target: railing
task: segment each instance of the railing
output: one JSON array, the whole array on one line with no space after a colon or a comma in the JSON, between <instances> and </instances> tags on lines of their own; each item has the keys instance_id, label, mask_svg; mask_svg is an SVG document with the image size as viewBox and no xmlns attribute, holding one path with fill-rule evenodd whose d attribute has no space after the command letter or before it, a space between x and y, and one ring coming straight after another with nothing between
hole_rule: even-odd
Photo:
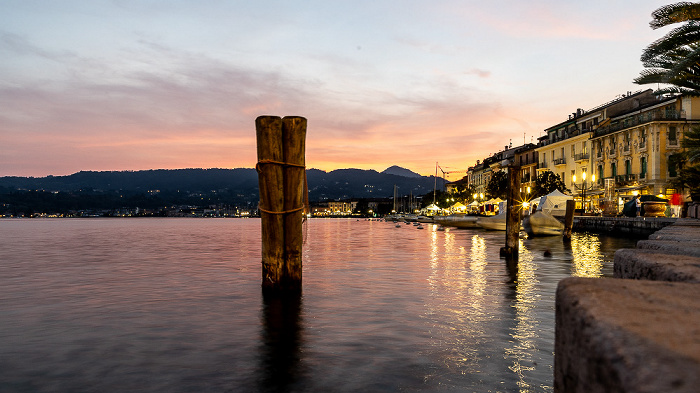
<instances>
[{"instance_id":1,"label":"railing","mask_svg":"<svg viewBox=\"0 0 700 393\"><path fill-rule=\"evenodd\" d=\"M686 119L686 113L684 110L678 111L672 111L658 110L628 117L618 123L598 128L594 132L594 137L602 136L614 132L654 121L671 120L677 120Z\"/></svg>"},{"instance_id":2,"label":"railing","mask_svg":"<svg viewBox=\"0 0 700 393\"><path fill-rule=\"evenodd\" d=\"M554 159L553 162L554 165L564 165L565 163L565 158L560 158L558 159Z\"/></svg>"},{"instance_id":3,"label":"railing","mask_svg":"<svg viewBox=\"0 0 700 393\"><path fill-rule=\"evenodd\" d=\"M637 177L635 174L627 174L623 175L617 175L615 178L616 183L630 183L636 181Z\"/></svg>"},{"instance_id":4,"label":"railing","mask_svg":"<svg viewBox=\"0 0 700 393\"><path fill-rule=\"evenodd\" d=\"M577 161L588 160L590 157L589 153L580 153L574 155L574 160Z\"/></svg>"}]
</instances>

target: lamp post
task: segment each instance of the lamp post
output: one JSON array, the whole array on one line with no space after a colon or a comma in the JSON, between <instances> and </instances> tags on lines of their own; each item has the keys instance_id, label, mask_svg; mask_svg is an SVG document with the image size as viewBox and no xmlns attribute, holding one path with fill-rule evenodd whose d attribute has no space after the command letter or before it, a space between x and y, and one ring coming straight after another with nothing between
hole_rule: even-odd
<instances>
[{"instance_id":1,"label":"lamp post","mask_svg":"<svg viewBox=\"0 0 700 393\"><path fill-rule=\"evenodd\" d=\"M572 178L574 187L581 191L582 201L582 210L586 213L586 192L592 189L595 182L595 173L591 177L591 187L588 186L586 180L587 175L585 171L581 175L582 180L580 185L575 184L577 178L575 173Z\"/></svg>"}]
</instances>

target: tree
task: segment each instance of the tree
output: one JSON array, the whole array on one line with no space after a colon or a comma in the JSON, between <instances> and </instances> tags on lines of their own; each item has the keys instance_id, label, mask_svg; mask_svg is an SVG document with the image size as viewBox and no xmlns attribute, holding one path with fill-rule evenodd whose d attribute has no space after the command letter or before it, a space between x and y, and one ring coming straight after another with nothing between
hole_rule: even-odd
<instances>
[{"instance_id":1,"label":"tree","mask_svg":"<svg viewBox=\"0 0 700 393\"><path fill-rule=\"evenodd\" d=\"M476 187L472 184L468 184L466 177L456 182L454 190L452 196L455 200L460 202L466 204L470 202L474 199L473 196L476 191Z\"/></svg>"},{"instance_id":2,"label":"tree","mask_svg":"<svg viewBox=\"0 0 700 393\"><path fill-rule=\"evenodd\" d=\"M673 163L669 162L679 168L678 178L673 182L680 188L688 188L691 195L698 195L700 192L700 127L696 126L685 133L684 137L680 145L685 149L681 154L672 156L677 159ZM671 156L668 160L671 161ZM692 199L695 200L695 196Z\"/></svg>"},{"instance_id":3,"label":"tree","mask_svg":"<svg viewBox=\"0 0 700 393\"><path fill-rule=\"evenodd\" d=\"M508 183L508 175L506 171L499 171L493 173L486 187L486 192L489 198L500 198L505 199L507 198L509 181Z\"/></svg>"},{"instance_id":4,"label":"tree","mask_svg":"<svg viewBox=\"0 0 700 393\"><path fill-rule=\"evenodd\" d=\"M554 173L550 171L544 171L537 176L535 184L535 188L532 195L533 198L543 196L548 194L557 189L562 192L568 192L569 190L561 179L559 175Z\"/></svg>"},{"instance_id":5,"label":"tree","mask_svg":"<svg viewBox=\"0 0 700 393\"><path fill-rule=\"evenodd\" d=\"M655 94L680 93L700 96L700 3L680 2L659 8L652 13L653 20L649 23L652 29L656 29L673 24L685 22L685 24L670 31L665 36L649 45L642 54L641 60L646 68L634 82L638 84L663 83L671 86L658 90Z\"/></svg>"}]
</instances>

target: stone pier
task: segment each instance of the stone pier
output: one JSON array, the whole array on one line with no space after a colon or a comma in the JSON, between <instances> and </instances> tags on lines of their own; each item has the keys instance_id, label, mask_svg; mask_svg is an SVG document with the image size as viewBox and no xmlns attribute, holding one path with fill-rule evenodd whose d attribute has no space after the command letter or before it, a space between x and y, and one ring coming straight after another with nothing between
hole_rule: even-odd
<instances>
[{"instance_id":1,"label":"stone pier","mask_svg":"<svg viewBox=\"0 0 700 393\"><path fill-rule=\"evenodd\" d=\"M561 281L557 289L554 392L700 392L700 219L679 219L674 223L657 231L646 240L638 242L637 248L616 251L614 264L615 278L600 279L570 278Z\"/></svg>"}]
</instances>

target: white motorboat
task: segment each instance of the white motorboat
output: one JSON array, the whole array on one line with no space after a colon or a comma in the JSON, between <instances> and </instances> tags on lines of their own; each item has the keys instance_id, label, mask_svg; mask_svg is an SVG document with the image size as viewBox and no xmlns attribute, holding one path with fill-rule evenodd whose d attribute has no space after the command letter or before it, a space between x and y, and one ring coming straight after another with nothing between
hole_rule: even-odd
<instances>
[{"instance_id":1,"label":"white motorboat","mask_svg":"<svg viewBox=\"0 0 700 393\"><path fill-rule=\"evenodd\" d=\"M506 231L506 217L507 215L505 211L504 211L499 214L494 216L484 216L478 217L477 224L481 227L487 230L495 230Z\"/></svg>"},{"instance_id":2,"label":"white motorboat","mask_svg":"<svg viewBox=\"0 0 700 393\"><path fill-rule=\"evenodd\" d=\"M564 224L554 216L544 211L539 210L526 217L523 221L523 226L530 237L531 236L550 236L563 235L564 229Z\"/></svg>"},{"instance_id":3,"label":"white motorboat","mask_svg":"<svg viewBox=\"0 0 700 393\"><path fill-rule=\"evenodd\" d=\"M439 216L434 216L434 222L441 225L445 226L461 228L479 228L479 225L477 223L478 217L464 214L451 214L453 215Z\"/></svg>"}]
</instances>

